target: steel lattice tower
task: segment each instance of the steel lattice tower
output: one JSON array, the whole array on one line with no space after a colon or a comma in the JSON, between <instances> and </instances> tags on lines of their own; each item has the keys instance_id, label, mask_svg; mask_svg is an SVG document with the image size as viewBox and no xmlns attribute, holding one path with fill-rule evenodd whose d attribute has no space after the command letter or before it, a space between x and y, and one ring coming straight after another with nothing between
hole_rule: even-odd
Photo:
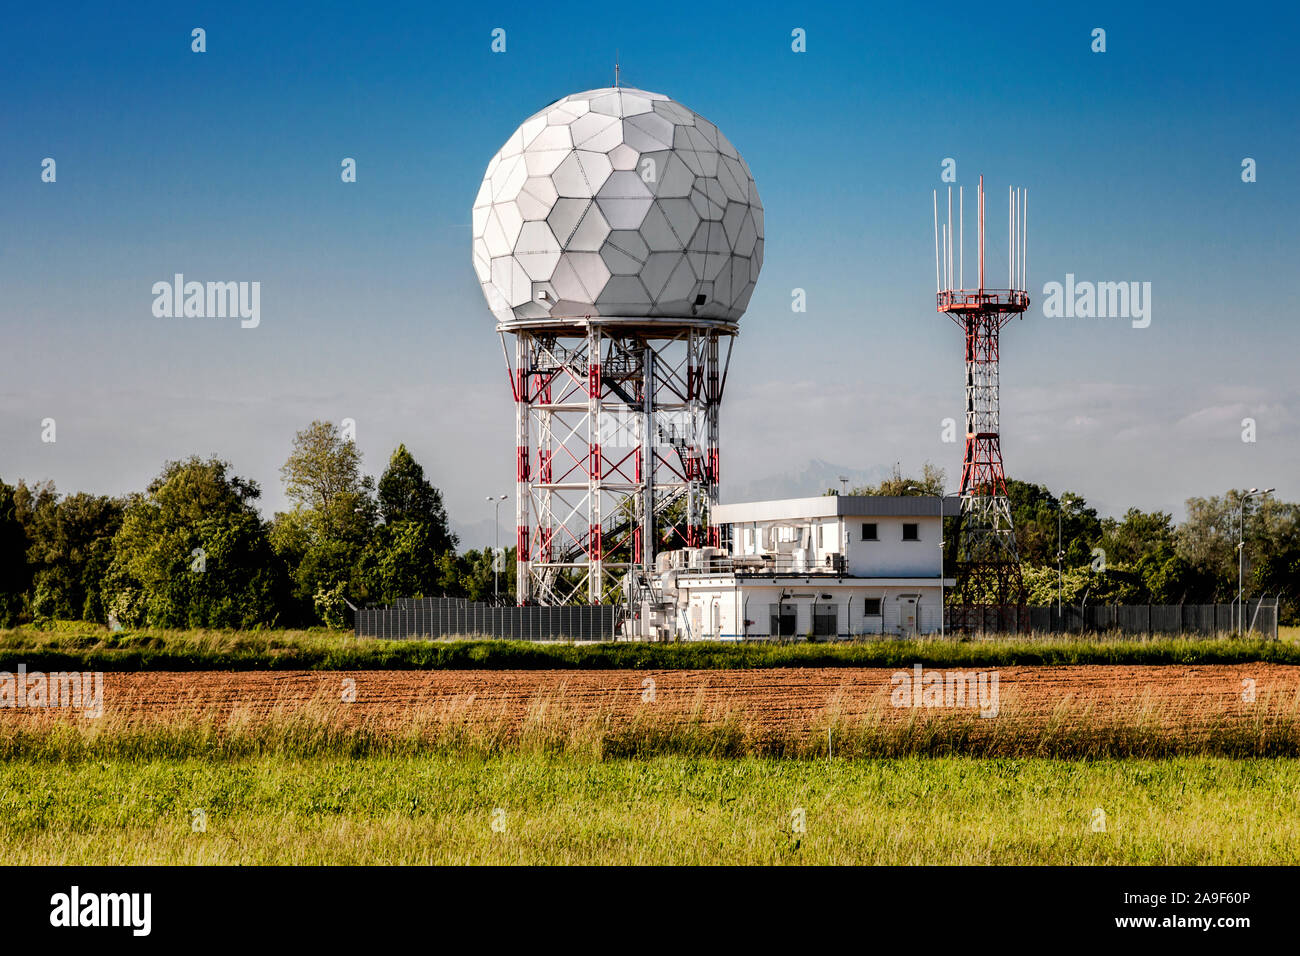
<instances>
[{"instance_id":1,"label":"steel lattice tower","mask_svg":"<svg viewBox=\"0 0 1300 956\"><path fill-rule=\"evenodd\" d=\"M718 423L726 366L720 359L724 341L728 360L737 325L732 322L702 319L676 322L585 318L569 321L514 325L515 359L510 370L516 406L516 510L519 602L551 605L578 602L605 603L620 599L627 574L650 568L659 549L719 545L719 528L708 523L711 506L717 503L719 470Z\"/></svg>"},{"instance_id":2,"label":"steel lattice tower","mask_svg":"<svg viewBox=\"0 0 1300 956\"><path fill-rule=\"evenodd\" d=\"M1011 631L1024 627L1024 590L1002 459L999 406L1000 378L1000 331L1014 316L1023 315L1030 303L1025 281L1027 192L1008 190L1009 281L1007 289L987 289L984 283L984 193L982 176L977 197L979 247L978 288L964 288L964 243L959 238L955 284L951 187L948 196L948 224L940 230L936 192L935 196L937 310L947 314L963 331L965 346L965 442L961 482L962 514L958 560L958 588L963 602L951 607L952 626L961 629ZM964 203L959 190L959 230L964 219Z\"/></svg>"}]
</instances>

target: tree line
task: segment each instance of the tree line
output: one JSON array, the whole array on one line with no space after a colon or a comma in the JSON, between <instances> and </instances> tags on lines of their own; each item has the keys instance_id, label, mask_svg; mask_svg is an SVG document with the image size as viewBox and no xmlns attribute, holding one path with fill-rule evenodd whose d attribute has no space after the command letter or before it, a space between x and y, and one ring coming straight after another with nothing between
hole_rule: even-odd
<instances>
[{"instance_id":1,"label":"tree line","mask_svg":"<svg viewBox=\"0 0 1300 956\"><path fill-rule=\"evenodd\" d=\"M362 472L359 450L335 425L318 420L297 434L281 473L291 508L266 520L256 506L262 492L257 483L233 473L231 464L215 457L168 462L143 492L120 498L84 493L60 495L52 483L8 485L0 478L0 627L56 619L77 619L124 626L249 628L260 627L344 626L347 604L388 603L403 596L444 595L490 600L493 592L493 555L489 550L460 552L439 491L403 444L394 451L378 481ZM501 563L501 592L513 591L515 562L509 553Z\"/></svg>"},{"instance_id":2,"label":"tree line","mask_svg":"<svg viewBox=\"0 0 1300 956\"><path fill-rule=\"evenodd\" d=\"M224 628L344 626L348 604L389 603L399 597L446 595L487 601L493 594L493 555L489 549L460 552L439 491L403 444L394 451L378 480L362 473L359 450L335 425L319 420L297 434L281 474L291 508L265 520L256 506L262 490L217 457L168 462L143 492L117 497L80 493L60 496L51 483L0 485L0 626L57 619L76 619L127 626ZM1169 513L1131 508L1120 518L1102 517L1075 492L1054 493L1040 484L1008 480L1008 492L1029 604L1050 605L1058 599L1058 525L1061 573L1060 598L1064 603L1226 603L1236 599L1238 523L1244 491L1186 501L1186 519L1176 524ZM1244 508L1246 593L1281 597L1283 623L1300 622L1300 505L1257 495ZM852 489L853 494L936 495L945 493L945 472L927 463L918 479L895 474L879 484ZM500 593L513 594L515 569L513 548L500 562ZM948 519L945 538L951 568L959 557L956 519Z\"/></svg>"},{"instance_id":3,"label":"tree line","mask_svg":"<svg viewBox=\"0 0 1300 956\"><path fill-rule=\"evenodd\" d=\"M1232 603L1238 594L1238 537L1244 530L1243 585L1248 597L1280 597L1282 623L1300 623L1300 505L1268 496L1253 496L1243 502L1244 490L1230 490L1222 496L1187 498L1185 519L1177 524L1170 513L1129 508L1122 517L1101 517L1082 495L1069 491L1055 495L1044 485L1007 479L1007 491L1029 605L1055 604L1059 598L1064 604L1127 604ZM926 462L919 478L895 474L878 484L851 489L852 494L901 495L943 495L946 491L945 471ZM945 552L953 568L958 557L957 519L948 518L945 530ZM1058 531L1061 570L1058 579Z\"/></svg>"}]
</instances>

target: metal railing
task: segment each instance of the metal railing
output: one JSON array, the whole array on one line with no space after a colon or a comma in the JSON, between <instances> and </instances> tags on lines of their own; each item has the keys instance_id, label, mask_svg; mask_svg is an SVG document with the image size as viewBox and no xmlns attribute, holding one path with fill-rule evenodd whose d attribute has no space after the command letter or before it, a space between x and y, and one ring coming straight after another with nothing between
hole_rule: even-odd
<instances>
[{"instance_id":1,"label":"metal railing","mask_svg":"<svg viewBox=\"0 0 1300 956\"><path fill-rule=\"evenodd\" d=\"M792 554L768 553L770 554L717 556L684 564L677 570L690 574L732 574L754 576L808 575L844 576L848 574L847 558L841 554L827 554L821 560Z\"/></svg>"},{"instance_id":2,"label":"metal railing","mask_svg":"<svg viewBox=\"0 0 1300 956\"><path fill-rule=\"evenodd\" d=\"M936 293L937 311L1014 310L1023 310L1028 308L1031 300L1025 290L990 289L976 290L955 290L949 289Z\"/></svg>"}]
</instances>

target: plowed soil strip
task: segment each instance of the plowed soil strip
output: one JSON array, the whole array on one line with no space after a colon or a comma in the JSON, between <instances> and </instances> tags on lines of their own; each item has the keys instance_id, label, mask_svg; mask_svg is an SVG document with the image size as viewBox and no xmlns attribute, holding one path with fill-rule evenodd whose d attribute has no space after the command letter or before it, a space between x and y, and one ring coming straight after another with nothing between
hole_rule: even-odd
<instances>
[{"instance_id":1,"label":"plowed soil strip","mask_svg":"<svg viewBox=\"0 0 1300 956\"><path fill-rule=\"evenodd\" d=\"M785 669L670 671L507 671L191 672L109 673L105 675L104 714L139 722L206 716L220 721L236 714L251 719L321 708L341 723L397 728L418 718L522 722L541 711L560 717L696 716L707 722L735 719L764 730L796 729L829 714L849 719L875 714L889 720L915 711L895 705L897 699L913 700L910 693L896 693L902 673L912 680L915 671L886 668ZM983 672L996 677L999 715L1034 724L1063 719L1122 720L1138 716L1170 728L1212 720L1251 719L1262 704L1274 713L1300 714L1300 668L1279 665L1004 667ZM0 708L0 721L69 717L68 711ZM978 712L980 700L972 693L965 709ZM926 668L924 674L950 674L947 668ZM952 712L952 708L920 708L927 712Z\"/></svg>"}]
</instances>

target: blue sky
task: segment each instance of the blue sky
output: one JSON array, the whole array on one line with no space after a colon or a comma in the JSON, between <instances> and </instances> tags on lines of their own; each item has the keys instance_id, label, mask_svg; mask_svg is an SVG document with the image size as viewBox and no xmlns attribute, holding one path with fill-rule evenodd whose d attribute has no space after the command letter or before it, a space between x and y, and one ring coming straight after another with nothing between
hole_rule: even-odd
<instances>
[{"instance_id":1,"label":"blue sky","mask_svg":"<svg viewBox=\"0 0 1300 956\"><path fill-rule=\"evenodd\" d=\"M950 10L791 4L566 4L321 6L294 13L257 4L139 5L129 14L87 4L14 9L0 43L0 289L0 477L55 480L61 489L119 493L142 488L168 458L217 453L264 486L267 511L284 506L278 472L294 432L315 418L355 418L367 466L377 473L400 440L423 462L463 526L485 519L484 488L513 491L512 422L499 345L470 263L469 211L486 163L523 118L566 93L610 84L617 50L624 84L666 93L719 124L750 163L766 208L765 265L733 358L721 436L731 484L798 470L811 458L861 470L936 461L956 480L961 446L940 442L940 419L961 416L961 338L934 310L930 196L947 156L968 188L982 172L990 189L990 274L1004 275L1006 184L1029 187L1031 312L1003 334L1003 442L1009 475L1080 491L1107 513L1132 505L1180 512L1184 498L1258 484L1300 499L1300 394L1294 369L1300 334L1287 306L1300 250L1298 85L1288 50L1298 19L1287 6L997 5ZM262 282L262 323L153 317L151 285L179 271L192 278ZM1042 285L1065 278L1152 283L1152 323L1043 317ZM340 182L342 157L357 159L358 182ZM207 30L207 53L190 52L191 28ZM1257 442L1240 442L1242 417L1257 419ZM791 313L792 289L807 290L808 313ZM57 183L40 182L44 157L57 159ZM1242 158L1257 160L1258 182L1241 182ZM45 417L58 422L57 443L40 442ZM1093 28L1106 29L1107 52L1090 52ZM793 28L807 31L807 53L790 51ZM506 29L506 53L489 51L495 27Z\"/></svg>"}]
</instances>

